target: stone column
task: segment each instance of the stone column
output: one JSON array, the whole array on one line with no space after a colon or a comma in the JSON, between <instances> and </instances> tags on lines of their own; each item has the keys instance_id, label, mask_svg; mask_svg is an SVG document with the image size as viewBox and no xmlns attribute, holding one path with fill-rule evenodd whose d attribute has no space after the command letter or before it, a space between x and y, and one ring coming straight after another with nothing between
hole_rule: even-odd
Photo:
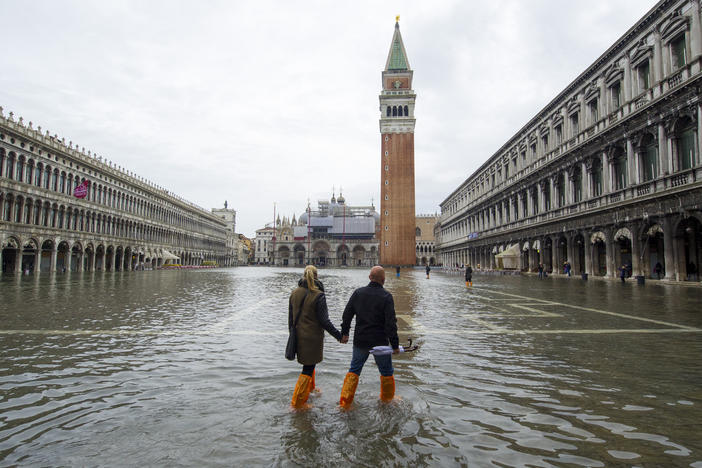
<instances>
[{"instance_id":1,"label":"stone column","mask_svg":"<svg viewBox=\"0 0 702 468\"><path fill-rule=\"evenodd\" d=\"M0 248L0 276L2 273L2 263L3 259L2 250L4 249ZM1 247L1 242L0 245Z\"/></svg>"},{"instance_id":2,"label":"stone column","mask_svg":"<svg viewBox=\"0 0 702 468\"><path fill-rule=\"evenodd\" d=\"M632 225L627 226L631 232L632 236L631 242L632 248L632 276L646 275L642 272L641 251L641 245L640 240L638 234L638 225Z\"/></svg>"},{"instance_id":3,"label":"stone column","mask_svg":"<svg viewBox=\"0 0 702 468\"><path fill-rule=\"evenodd\" d=\"M660 32L654 29L653 65L651 69L653 72L653 85L658 84L662 79L664 75L662 55L662 50L661 37Z\"/></svg>"},{"instance_id":4,"label":"stone column","mask_svg":"<svg viewBox=\"0 0 702 468\"><path fill-rule=\"evenodd\" d=\"M636 155L634 151L632 142L630 138L627 138L626 141L627 162L628 170L628 175L627 177L628 181L627 185L631 186L639 183L636 168Z\"/></svg>"},{"instance_id":5,"label":"stone column","mask_svg":"<svg viewBox=\"0 0 702 468\"><path fill-rule=\"evenodd\" d=\"M614 260L613 238L612 240L613 233L611 229L607 231L607 239L605 243L606 251L606 277L610 278L615 277L616 271L614 264L615 258Z\"/></svg>"},{"instance_id":6,"label":"stone column","mask_svg":"<svg viewBox=\"0 0 702 468\"><path fill-rule=\"evenodd\" d=\"M53 247L51 251L50 270L50 272L56 272L57 256L58 250L58 246L54 243Z\"/></svg>"},{"instance_id":7,"label":"stone column","mask_svg":"<svg viewBox=\"0 0 702 468\"><path fill-rule=\"evenodd\" d=\"M84 269L84 254L85 256L84 250L81 250L78 255L77 258L78 263L77 267L77 271L81 273Z\"/></svg>"},{"instance_id":8,"label":"stone column","mask_svg":"<svg viewBox=\"0 0 702 468\"><path fill-rule=\"evenodd\" d=\"M34 273L40 273L40 269L42 254L41 246L40 245L35 254L34 269Z\"/></svg>"},{"instance_id":9,"label":"stone column","mask_svg":"<svg viewBox=\"0 0 702 468\"><path fill-rule=\"evenodd\" d=\"M673 229L673 220L667 217L663 220L664 242L665 272L665 279L670 280L675 279L676 271L675 244Z\"/></svg>"},{"instance_id":10,"label":"stone column","mask_svg":"<svg viewBox=\"0 0 702 468\"><path fill-rule=\"evenodd\" d=\"M591 242L590 235L587 231L582 233L584 240L585 264L584 269L585 267L585 272L589 275L593 275L593 268L592 255L593 245Z\"/></svg>"},{"instance_id":11,"label":"stone column","mask_svg":"<svg viewBox=\"0 0 702 468\"><path fill-rule=\"evenodd\" d=\"M559 273L560 271L558 259L558 236L551 236L551 257L552 273Z\"/></svg>"},{"instance_id":12,"label":"stone column","mask_svg":"<svg viewBox=\"0 0 702 468\"><path fill-rule=\"evenodd\" d=\"M70 272L71 271L72 263L72 248L70 245L64 255L64 265L66 272Z\"/></svg>"},{"instance_id":13,"label":"stone column","mask_svg":"<svg viewBox=\"0 0 702 468\"><path fill-rule=\"evenodd\" d=\"M622 92L624 102L629 102L632 97L632 77L630 59L629 61L628 55L624 55L624 64L623 69L624 73L622 87L623 94Z\"/></svg>"},{"instance_id":14,"label":"stone column","mask_svg":"<svg viewBox=\"0 0 702 468\"><path fill-rule=\"evenodd\" d=\"M611 169L609 159L604 151L601 155L602 169L602 180L603 194L611 193L613 185L611 178Z\"/></svg>"},{"instance_id":15,"label":"stone column","mask_svg":"<svg viewBox=\"0 0 702 468\"><path fill-rule=\"evenodd\" d=\"M14 271L17 274L22 274L22 268L23 254L22 243L21 241L18 247L16 256L15 260ZM13 201L13 205L15 204Z\"/></svg>"},{"instance_id":16,"label":"stone column","mask_svg":"<svg viewBox=\"0 0 702 468\"><path fill-rule=\"evenodd\" d=\"M668 143L664 124L662 122L658 124L658 149L659 165L661 174L671 173L671 168L669 164L668 155Z\"/></svg>"},{"instance_id":17,"label":"stone column","mask_svg":"<svg viewBox=\"0 0 702 468\"><path fill-rule=\"evenodd\" d=\"M702 44L699 42L702 35L702 29L700 26L700 12L698 2L691 2L691 22L689 35L690 39L691 58L690 62L697 59L702 53Z\"/></svg>"},{"instance_id":18,"label":"stone column","mask_svg":"<svg viewBox=\"0 0 702 468\"><path fill-rule=\"evenodd\" d=\"M96 271L95 270L96 257L96 253L94 249L91 254L90 256L89 254L89 270L92 272Z\"/></svg>"},{"instance_id":19,"label":"stone column","mask_svg":"<svg viewBox=\"0 0 702 468\"><path fill-rule=\"evenodd\" d=\"M584 160L581 164L581 185L582 199L585 200L591 198L590 183L590 175L588 171L586 162Z\"/></svg>"}]
</instances>

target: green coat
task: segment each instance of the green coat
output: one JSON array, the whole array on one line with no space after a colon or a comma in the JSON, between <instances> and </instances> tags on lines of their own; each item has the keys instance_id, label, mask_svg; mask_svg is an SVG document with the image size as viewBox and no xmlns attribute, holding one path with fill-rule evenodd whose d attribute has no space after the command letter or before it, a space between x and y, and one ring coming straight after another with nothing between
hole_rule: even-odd
<instances>
[{"instance_id":1,"label":"green coat","mask_svg":"<svg viewBox=\"0 0 702 468\"><path fill-rule=\"evenodd\" d=\"M321 291L309 292L306 283L302 282L291 294L289 302L289 323L300 315L297 325L297 361L303 365L312 365L323 361L323 341L325 329L339 341L341 334L329 320L325 294Z\"/></svg>"}]
</instances>

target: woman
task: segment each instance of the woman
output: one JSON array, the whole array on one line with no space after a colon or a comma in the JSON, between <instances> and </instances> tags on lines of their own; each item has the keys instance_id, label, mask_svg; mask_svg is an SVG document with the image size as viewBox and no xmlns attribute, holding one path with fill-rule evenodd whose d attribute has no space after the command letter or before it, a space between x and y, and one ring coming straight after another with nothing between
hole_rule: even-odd
<instances>
[{"instance_id":1,"label":"woman","mask_svg":"<svg viewBox=\"0 0 702 468\"><path fill-rule=\"evenodd\" d=\"M297 361L303 365L302 372L297 381L291 403L294 408L304 408L310 392L315 388L314 374L316 364L323 360L323 339L325 330L340 342L343 336L334 326L329 319L327 306L322 283L317 280L317 268L309 264L304 271L303 277L298 283L298 287L291 293L289 301L289 328L297 320L296 332L297 336Z\"/></svg>"}]
</instances>

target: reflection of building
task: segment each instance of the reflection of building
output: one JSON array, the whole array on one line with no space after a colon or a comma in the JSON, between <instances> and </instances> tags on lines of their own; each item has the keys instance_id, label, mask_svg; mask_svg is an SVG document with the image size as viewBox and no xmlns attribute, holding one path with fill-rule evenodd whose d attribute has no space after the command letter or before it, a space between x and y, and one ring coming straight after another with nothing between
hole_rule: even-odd
<instances>
[{"instance_id":1,"label":"reflection of building","mask_svg":"<svg viewBox=\"0 0 702 468\"><path fill-rule=\"evenodd\" d=\"M569 263L573 273L613 277L622 266L637 276L652 276L658 264L667 279L695 278L689 269L698 270L702 256L702 170L700 157L702 112L699 89L702 84L702 32L699 1L661 1L508 141L441 203L441 232L438 246L443 264L469 263L495 268L497 255L507 250L506 256L518 255L518 268L534 271L541 262L549 270L562 272L564 263Z\"/></svg>"},{"instance_id":2,"label":"reflection of building","mask_svg":"<svg viewBox=\"0 0 702 468\"><path fill-rule=\"evenodd\" d=\"M438 215L416 215L415 229L416 251L416 265L436 265L435 242L435 235L434 233L435 225L438 220Z\"/></svg>"},{"instance_id":3,"label":"reflection of building","mask_svg":"<svg viewBox=\"0 0 702 468\"><path fill-rule=\"evenodd\" d=\"M330 201L319 201L317 210L308 210L300 216L299 220L285 218L276 220L275 240L273 237L273 227L256 230L256 262L285 266L313 264L321 266L372 266L378 262L378 241L376 236L377 226L379 216L373 206L347 206L341 193L337 200L333 195ZM259 239L261 243L261 255L259 255Z\"/></svg>"},{"instance_id":4,"label":"reflection of building","mask_svg":"<svg viewBox=\"0 0 702 468\"><path fill-rule=\"evenodd\" d=\"M397 22L385 68L382 74L382 91L380 95L381 171L381 201L380 260L383 265L413 265L415 261L415 225L414 136L415 121L414 112L416 95L412 89L413 72L410 67Z\"/></svg>"},{"instance_id":5,"label":"reflection of building","mask_svg":"<svg viewBox=\"0 0 702 468\"><path fill-rule=\"evenodd\" d=\"M158 267L165 263L181 263L185 265L199 265L204 261L213 261L223 265L227 259L225 223L215 215L142 178L106 160L46 132L10 115L4 117L0 107L0 263L4 272L123 270ZM75 191L78 186L87 187L84 198L78 198Z\"/></svg>"}]
</instances>

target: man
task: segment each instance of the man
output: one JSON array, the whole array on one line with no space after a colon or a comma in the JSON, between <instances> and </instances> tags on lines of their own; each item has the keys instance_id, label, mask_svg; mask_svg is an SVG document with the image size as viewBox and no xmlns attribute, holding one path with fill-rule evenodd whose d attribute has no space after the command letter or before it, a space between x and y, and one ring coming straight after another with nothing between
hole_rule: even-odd
<instances>
[{"instance_id":1,"label":"man","mask_svg":"<svg viewBox=\"0 0 702 468\"><path fill-rule=\"evenodd\" d=\"M356 323L354 333L352 362L344 381L339 402L342 409L348 409L353 401L361 371L369 355L369 350L376 346L389 345L393 348L393 355L399 353L399 343L393 297L383 286L385 281L385 272L382 266L374 266L371 270L369 276L370 282L367 286L356 289L347 304L342 317L342 343L348 339L352 319L356 316ZM395 391L395 386L392 363L392 358L390 354L381 356L373 355L380 373L381 386L380 399L386 402L393 399Z\"/></svg>"}]
</instances>

